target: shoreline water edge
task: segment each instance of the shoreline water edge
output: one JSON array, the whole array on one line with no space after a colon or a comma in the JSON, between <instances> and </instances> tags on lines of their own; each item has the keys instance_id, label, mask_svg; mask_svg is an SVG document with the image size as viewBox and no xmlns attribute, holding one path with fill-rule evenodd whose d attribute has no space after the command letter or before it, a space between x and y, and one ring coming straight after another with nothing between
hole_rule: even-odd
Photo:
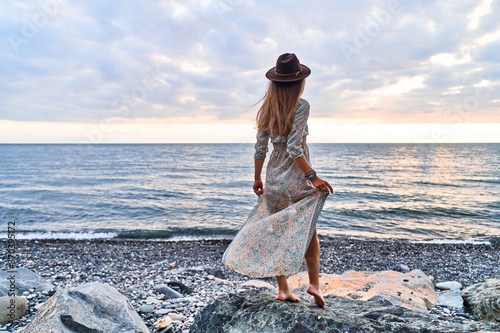
<instances>
[{"instance_id":1,"label":"shoreline water edge","mask_svg":"<svg viewBox=\"0 0 500 333\"><path fill-rule=\"evenodd\" d=\"M152 325L168 312L174 319L175 332L188 332L197 312L215 298L242 289L241 285L251 279L228 270L222 264L221 259L230 239L162 240L93 239L89 240L61 239L16 239L15 267L30 270L41 276L58 290L96 281L111 285L128 298L135 310L139 313L151 332L159 332ZM320 273L340 274L350 271L373 271L392 270L401 271L402 267L421 270L436 281L457 281L465 287L500 275L500 242L474 242L414 242L399 240L366 240L340 238L321 240L321 252ZM24 293L28 301L26 314L20 319L0 327L0 331L12 332L28 324L41 306L55 291L36 292L32 290ZM173 282L190 289L190 294L179 303L174 299L162 299L157 291L159 285ZM2 271L11 268L8 260L0 260ZM260 280L275 286L274 277ZM1 239L2 245L7 246L7 239ZM304 261L302 271L306 270Z\"/></svg>"}]
</instances>

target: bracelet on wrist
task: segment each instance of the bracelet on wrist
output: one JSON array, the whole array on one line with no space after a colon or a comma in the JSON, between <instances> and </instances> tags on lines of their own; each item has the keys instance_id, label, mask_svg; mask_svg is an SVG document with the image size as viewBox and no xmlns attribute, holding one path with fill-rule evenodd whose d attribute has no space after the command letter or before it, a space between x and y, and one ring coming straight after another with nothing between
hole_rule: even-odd
<instances>
[{"instance_id":1,"label":"bracelet on wrist","mask_svg":"<svg viewBox=\"0 0 500 333\"><path fill-rule=\"evenodd\" d=\"M306 172L305 178L308 179L313 179L316 174L316 171L314 169L310 169L313 171L311 171L307 173Z\"/></svg>"}]
</instances>

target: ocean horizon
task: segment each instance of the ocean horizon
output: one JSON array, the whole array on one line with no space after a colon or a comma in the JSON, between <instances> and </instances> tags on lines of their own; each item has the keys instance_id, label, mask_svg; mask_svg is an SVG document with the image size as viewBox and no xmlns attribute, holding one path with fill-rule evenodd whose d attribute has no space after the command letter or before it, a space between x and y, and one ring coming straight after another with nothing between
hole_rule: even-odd
<instances>
[{"instance_id":1,"label":"ocean horizon","mask_svg":"<svg viewBox=\"0 0 500 333\"><path fill-rule=\"evenodd\" d=\"M8 221L15 221L16 239L155 239L170 240L231 238L241 228L257 199L252 190L253 178L253 144L245 143L178 144L174 143L156 144L50 144L0 144L2 167L0 171L0 215L5 224L0 236L6 239ZM500 242L500 143L310 143L309 147L313 166L321 177L329 181L335 191L327 199L317 225L319 236L324 239L341 237L383 240L406 240L414 242Z\"/></svg>"}]
</instances>

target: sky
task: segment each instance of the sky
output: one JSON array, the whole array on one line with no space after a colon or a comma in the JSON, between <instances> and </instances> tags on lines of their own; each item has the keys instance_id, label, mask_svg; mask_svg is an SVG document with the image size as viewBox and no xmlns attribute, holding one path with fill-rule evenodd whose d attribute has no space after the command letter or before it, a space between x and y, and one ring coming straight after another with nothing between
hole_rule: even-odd
<instances>
[{"instance_id":1,"label":"sky","mask_svg":"<svg viewBox=\"0 0 500 333\"><path fill-rule=\"evenodd\" d=\"M418 1L306 1L206 0L115 1L42 0L33 2L3 1L0 5L0 114L0 143L148 143L191 142L253 142L255 138L255 115L268 83L265 74L281 53L294 53L313 73L307 78L303 97L311 104L308 142L500 142L500 0Z\"/></svg>"}]
</instances>

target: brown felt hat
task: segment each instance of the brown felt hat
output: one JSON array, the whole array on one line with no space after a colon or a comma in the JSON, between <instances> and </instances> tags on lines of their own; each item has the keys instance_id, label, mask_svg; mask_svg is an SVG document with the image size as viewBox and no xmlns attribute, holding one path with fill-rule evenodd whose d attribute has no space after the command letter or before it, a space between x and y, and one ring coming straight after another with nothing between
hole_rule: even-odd
<instances>
[{"instance_id":1,"label":"brown felt hat","mask_svg":"<svg viewBox=\"0 0 500 333\"><path fill-rule=\"evenodd\" d=\"M269 80L279 82L289 82L301 80L305 78L310 75L311 71L308 67L300 63L296 55L292 53L286 53L279 56L276 62L276 66L270 69L266 74L266 76Z\"/></svg>"}]
</instances>

